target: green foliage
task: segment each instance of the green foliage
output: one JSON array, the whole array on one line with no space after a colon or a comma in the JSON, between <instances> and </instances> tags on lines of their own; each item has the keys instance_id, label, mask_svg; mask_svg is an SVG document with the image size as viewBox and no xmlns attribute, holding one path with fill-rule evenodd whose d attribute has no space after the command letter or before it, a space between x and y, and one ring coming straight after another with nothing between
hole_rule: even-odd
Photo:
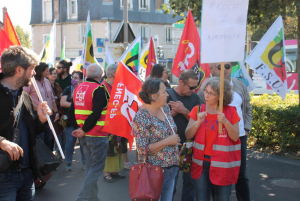
<instances>
[{"instance_id":1,"label":"green foliage","mask_svg":"<svg viewBox=\"0 0 300 201\"><path fill-rule=\"evenodd\" d=\"M29 34L26 30L26 33L23 28L21 26L17 25L15 26L15 30L18 36L20 42L22 46L26 47L30 49L31 49L31 43Z\"/></svg>"},{"instance_id":2,"label":"green foliage","mask_svg":"<svg viewBox=\"0 0 300 201\"><path fill-rule=\"evenodd\" d=\"M299 95L291 94L287 94L286 98L284 101L277 95L269 95L265 94L257 97L252 96L251 101L253 112L252 131L249 140L250 145L257 145L261 147L267 147L273 150L280 148L281 151L298 151L300 148L300 108L298 104Z\"/></svg>"}]
</instances>

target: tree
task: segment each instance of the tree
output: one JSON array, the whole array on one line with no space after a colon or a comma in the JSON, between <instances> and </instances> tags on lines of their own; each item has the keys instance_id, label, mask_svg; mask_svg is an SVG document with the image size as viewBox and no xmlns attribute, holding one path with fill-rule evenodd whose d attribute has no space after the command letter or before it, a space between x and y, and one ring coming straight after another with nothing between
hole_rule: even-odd
<instances>
[{"instance_id":1,"label":"tree","mask_svg":"<svg viewBox=\"0 0 300 201\"><path fill-rule=\"evenodd\" d=\"M290 18L294 18L297 22L295 26L297 26L295 30L298 41L298 52L297 59L296 70L298 74L298 86L300 86L300 0L283 0L279 1L269 0L250 0L249 3L248 16L247 21L249 26L255 29L259 28L264 34L279 15L281 15L286 23ZM174 12L173 17L177 15L182 15L188 11L190 8L197 24L200 24L201 14L202 0L169 0L169 5L162 5L161 8L166 13ZM299 97L299 106L300 104L300 95Z\"/></svg>"},{"instance_id":2,"label":"tree","mask_svg":"<svg viewBox=\"0 0 300 201\"><path fill-rule=\"evenodd\" d=\"M28 32L27 31L25 32L23 28L19 25L17 25L15 26L15 30L17 34L17 35L22 46L26 47L30 49L31 49L31 45L30 36Z\"/></svg>"}]
</instances>

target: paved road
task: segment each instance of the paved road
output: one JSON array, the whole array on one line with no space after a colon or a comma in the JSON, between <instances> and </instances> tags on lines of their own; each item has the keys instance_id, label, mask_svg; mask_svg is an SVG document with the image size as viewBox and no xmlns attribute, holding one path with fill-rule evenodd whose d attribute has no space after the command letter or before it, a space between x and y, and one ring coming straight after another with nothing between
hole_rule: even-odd
<instances>
[{"instance_id":1,"label":"paved road","mask_svg":"<svg viewBox=\"0 0 300 201\"><path fill-rule=\"evenodd\" d=\"M270 156L250 151L248 151L248 175L250 180L251 196L251 200L258 201L300 201L300 161L296 160L286 159L282 157L274 156ZM81 167L79 148L76 146L74 157L73 167L75 171L67 172L65 170L65 164L63 162L53 177L49 180L44 188L36 191L35 201L74 201L80 189L84 176L84 171ZM129 170L123 169L121 173L128 176L126 179L120 179L112 183L105 183L102 177L98 180L99 192L100 201L131 201L128 192L128 180ZM180 201L182 179L179 179L178 189L178 193L176 193L174 201ZM279 183L288 187L281 187L276 185L271 181L278 179ZM130 160L134 162L135 151L133 150L131 155L129 155ZM236 200L234 189L232 189L231 201ZM292 179L297 181L292 182L285 179Z\"/></svg>"}]
</instances>

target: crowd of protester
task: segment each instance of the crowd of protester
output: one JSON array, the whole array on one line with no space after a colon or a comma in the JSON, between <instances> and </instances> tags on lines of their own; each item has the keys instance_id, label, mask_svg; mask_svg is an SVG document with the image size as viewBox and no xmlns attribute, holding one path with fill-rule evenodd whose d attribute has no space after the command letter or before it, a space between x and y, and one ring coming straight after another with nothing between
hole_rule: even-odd
<instances>
[{"instance_id":1,"label":"crowd of protester","mask_svg":"<svg viewBox=\"0 0 300 201\"><path fill-rule=\"evenodd\" d=\"M247 136L251 129L252 113L249 95L245 86L240 80L230 78L232 64L226 62L223 103L224 112L219 112L220 82L220 64L210 64L212 76L203 83L197 94L198 76L191 70L183 71L180 76L178 85L172 89L168 80L168 72L166 67L160 64L154 65L150 75L143 84L139 96L143 103L133 120L132 131L136 138L137 156L135 163L145 162L164 168L165 174L160 201L171 201L174 196L181 196L182 201L207 201L212 198L217 201L229 200L232 185L235 184L237 199L245 201L250 200L249 186L246 174L246 148ZM99 200L97 181L102 173L104 181L111 183L115 182L114 178L126 178L119 173L123 168L130 169L131 164L127 155L127 139L107 133L103 129L107 107L118 64L110 64L104 73L101 66L93 64L87 67L85 80L83 73L79 71L69 72L72 65L71 61L61 60L54 68L45 63L39 63L34 52L16 45L3 52L1 60L2 70L0 77L1 96L5 97L5 93L12 95L6 98L14 103L13 108L17 106L19 96L24 93L33 107L26 110L21 125L24 129L21 133L24 138L20 146L12 142L11 130L13 126L10 122L10 130L1 126L0 149L8 152L12 160L17 163L22 156L23 161L9 169L10 172L19 171L25 174L27 170L34 170L27 176L30 181L26 188L34 192L34 178L39 178L39 174L36 170L35 157L35 149L30 149L36 145L32 141L32 136L39 136L56 156L61 157L49 125L44 124L46 113L50 115L53 124L65 157L66 171L73 171L72 165L74 149L77 141L80 147L82 166L85 171L85 178L78 196L76 200ZM193 140L193 154L190 171L183 171L182 195L176 195L179 171L180 153L182 146L187 140ZM0 200L14 196L18 197L25 195L23 187L16 184L18 191L3 193L8 183L0 182ZM34 75L44 103L39 100L36 90L29 82ZM12 114L5 110L0 119L7 118ZM31 195L26 195L23 200L33 200L33 192ZM25 115L30 116L30 122L25 119ZM15 85L8 83L17 80ZM221 133L218 132L221 123ZM83 91L85 96L81 98ZM4 170L0 174L6 174Z\"/></svg>"}]
</instances>

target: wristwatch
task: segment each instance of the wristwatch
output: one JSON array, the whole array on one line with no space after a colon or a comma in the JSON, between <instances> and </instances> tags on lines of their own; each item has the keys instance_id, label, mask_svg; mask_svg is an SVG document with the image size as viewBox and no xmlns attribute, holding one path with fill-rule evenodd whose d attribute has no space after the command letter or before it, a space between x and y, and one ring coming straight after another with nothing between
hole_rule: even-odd
<instances>
[{"instance_id":1,"label":"wristwatch","mask_svg":"<svg viewBox=\"0 0 300 201\"><path fill-rule=\"evenodd\" d=\"M243 129L247 132L248 132L248 135L250 135L251 130L247 129Z\"/></svg>"}]
</instances>

